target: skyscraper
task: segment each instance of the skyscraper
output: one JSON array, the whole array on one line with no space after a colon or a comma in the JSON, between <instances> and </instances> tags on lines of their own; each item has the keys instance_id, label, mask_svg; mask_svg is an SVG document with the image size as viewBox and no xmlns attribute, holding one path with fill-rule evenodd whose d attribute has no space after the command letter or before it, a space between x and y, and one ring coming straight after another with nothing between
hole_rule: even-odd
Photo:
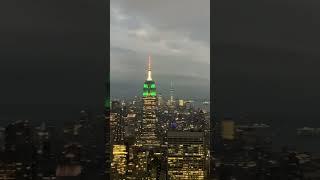
<instances>
[{"instance_id":1,"label":"skyscraper","mask_svg":"<svg viewBox=\"0 0 320 180\"><path fill-rule=\"evenodd\" d=\"M112 175L113 179L117 179L119 180L126 179L125 176L125 174L127 170L127 155L126 146L124 145L113 145L113 153L112 151L113 159L111 165L112 171Z\"/></svg>"},{"instance_id":2,"label":"skyscraper","mask_svg":"<svg viewBox=\"0 0 320 180\"><path fill-rule=\"evenodd\" d=\"M149 55L149 60L147 72L147 78L144 83L143 92L143 118L141 130L140 135L140 142L137 143L142 145L146 147L151 146L156 146L160 145L160 143L156 134L156 127L157 119L156 115L157 101L156 86L155 82L152 78L151 63L151 58Z\"/></svg>"},{"instance_id":3,"label":"skyscraper","mask_svg":"<svg viewBox=\"0 0 320 180\"><path fill-rule=\"evenodd\" d=\"M173 81L171 81L170 89L170 93L169 106L172 110L173 109L175 104L174 97L174 90Z\"/></svg>"},{"instance_id":4,"label":"skyscraper","mask_svg":"<svg viewBox=\"0 0 320 180\"><path fill-rule=\"evenodd\" d=\"M206 179L206 174L205 159L206 153L204 145L205 144L204 139L204 132L194 132L170 131L167 133L168 145L168 156L167 160L168 166L168 179L193 180L202 180Z\"/></svg>"}]
</instances>

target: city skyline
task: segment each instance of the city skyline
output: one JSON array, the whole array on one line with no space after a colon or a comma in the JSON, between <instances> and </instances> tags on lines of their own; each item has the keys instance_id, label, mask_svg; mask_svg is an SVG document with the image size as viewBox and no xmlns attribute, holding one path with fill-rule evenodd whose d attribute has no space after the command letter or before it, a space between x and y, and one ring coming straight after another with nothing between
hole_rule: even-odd
<instances>
[{"instance_id":1,"label":"city skyline","mask_svg":"<svg viewBox=\"0 0 320 180\"><path fill-rule=\"evenodd\" d=\"M150 179L154 180L159 179L193 179L203 180L208 178L210 172L209 167L210 157L209 153L210 131L210 118L209 114L205 109L197 108L189 101L179 100L174 98L173 87L170 88L170 97L166 102L158 92L157 79L153 77L153 70L151 56L149 56L143 85L142 87L143 91L141 95L136 97L130 102L125 103L119 100L112 100L110 106L110 148L112 148L111 159L111 179Z\"/></svg>"},{"instance_id":2,"label":"city skyline","mask_svg":"<svg viewBox=\"0 0 320 180\"><path fill-rule=\"evenodd\" d=\"M151 2L141 0L133 3L126 1L111 1L110 55L110 68L111 97L118 98L139 96L142 92L141 83L145 76L145 70L148 56L152 55L153 71L154 76L157 80L159 91L165 97L169 97L170 84L173 80L175 87L175 91L179 93L180 98L198 98L209 99L210 95L210 71L209 67L210 63L210 49L209 36L210 16L209 1L201 1L199 4L192 1L184 1L185 6L181 9L179 1L175 2ZM193 8L196 13L189 14ZM174 13L178 9L180 9L178 14ZM166 13L163 13L165 9Z\"/></svg>"},{"instance_id":3,"label":"city skyline","mask_svg":"<svg viewBox=\"0 0 320 180\"><path fill-rule=\"evenodd\" d=\"M173 98L178 101L180 99L197 101L201 102L204 101L208 102L210 99L210 97L202 96L199 97L196 95L190 97L185 95L181 97L181 92L177 91L175 86L175 82L171 80L170 80L168 85L167 83L169 82L164 83L164 87L163 87L161 82L159 83L157 79L156 74L155 77L155 84L157 87L157 96L158 94L162 97L168 100L172 99ZM131 91L136 92L136 94L125 96L116 96L115 93L111 93L111 97L110 95L111 100L130 100L136 97L142 97L143 95L143 90L141 82L137 85L141 86L136 89L131 89ZM141 71L145 72L144 74L144 78L141 79L141 81L150 78L149 75L149 68L151 68L153 61L150 59L152 58L149 54L148 59L148 61L146 61L146 65L142 68L141 67ZM179 90L184 90L180 87L186 84L182 83L181 82ZM154 68L153 67L152 70L152 75L154 70ZM159 87L160 84L160 89Z\"/></svg>"}]
</instances>

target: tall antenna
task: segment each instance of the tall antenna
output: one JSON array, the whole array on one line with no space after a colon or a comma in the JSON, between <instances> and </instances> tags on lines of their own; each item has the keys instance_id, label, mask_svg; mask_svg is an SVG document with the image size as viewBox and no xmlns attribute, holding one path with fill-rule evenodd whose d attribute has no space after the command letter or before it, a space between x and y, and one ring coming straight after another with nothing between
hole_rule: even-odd
<instances>
[{"instance_id":1,"label":"tall antenna","mask_svg":"<svg viewBox=\"0 0 320 180\"><path fill-rule=\"evenodd\" d=\"M149 54L148 65L148 71L151 71L151 56Z\"/></svg>"},{"instance_id":2,"label":"tall antenna","mask_svg":"<svg viewBox=\"0 0 320 180\"><path fill-rule=\"evenodd\" d=\"M148 71L147 75L148 73L147 80L147 81L151 81L152 79L151 66L151 57L149 54L148 65Z\"/></svg>"}]
</instances>

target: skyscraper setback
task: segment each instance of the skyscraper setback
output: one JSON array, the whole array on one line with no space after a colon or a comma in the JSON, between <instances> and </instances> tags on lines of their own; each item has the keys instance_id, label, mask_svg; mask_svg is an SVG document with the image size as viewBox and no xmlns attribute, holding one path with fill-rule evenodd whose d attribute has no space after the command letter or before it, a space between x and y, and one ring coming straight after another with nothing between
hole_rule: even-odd
<instances>
[{"instance_id":1,"label":"skyscraper setback","mask_svg":"<svg viewBox=\"0 0 320 180\"><path fill-rule=\"evenodd\" d=\"M148 66L147 73L147 78L144 83L143 92L143 118L142 125L140 133L140 140L138 144L140 144L144 146L159 146L160 144L159 140L156 134L156 125L157 121L156 112L157 103L156 90L156 84L154 80L152 79L151 60L151 56L149 56Z\"/></svg>"}]
</instances>

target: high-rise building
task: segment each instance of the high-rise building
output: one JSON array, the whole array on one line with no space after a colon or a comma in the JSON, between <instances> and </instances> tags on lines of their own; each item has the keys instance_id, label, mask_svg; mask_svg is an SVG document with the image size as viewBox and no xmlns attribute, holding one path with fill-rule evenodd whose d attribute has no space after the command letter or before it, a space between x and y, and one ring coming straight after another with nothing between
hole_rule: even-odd
<instances>
[{"instance_id":1,"label":"high-rise building","mask_svg":"<svg viewBox=\"0 0 320 180\"><path fill-rule=\"evenodd\" d=\"M158 152L162 152L165 150L157 148L153 148L137 146L132 146L132 152L131 152L133 156L131 161L135 166L132 168L133 167L128 167L128 172L129 170L131 171L129 175L133 175L136 179L157 180L161 180L165 178L165 173L163 173L164 168L163 167L163 162L165 162L165 160L163 160L164 154Z\"/></svg>"},{"instance_id":2,"label":"high-rise building","mask_svg":"<svg viewBox=\"0 0 320 180\"><path fill-rule=\"evenodd\" d=\"M154 80L152 79L151 64L151 59L149 55L149 63L147 73L147 78L144 83L143 92L143 118L141 130L138 144L140 144L143 146L156 146L160 145L158 138L156 134L156 126L157 120L156 113L157 103L156 84Z\"/></svg>"},{"instance_id":3,"label":"high-rise building","mask_svg":"<svg viewBox=\"0 0 320 180\"><path fill-rule=\"evenodd\" d=\"M112 101L110 116L110 129L111 135L110 133L112 143L115 144L122 144L124 140L125 130L125 120L124 116L126 109L119 101Z\"/></svg>"},{"instance_id":4,"label":"high-rise building","mask_svg":"<svg viewBox=\"0 0 320 180\"><path fill-rule=\"evenodd\" d=\"M137 115L134 113L129 113L125 119L125 136L131 136L135 135L135 131L137 120Z\"/></svg>"},{"instance_id":5,"label":"high-rise building","mask_svg":"<svg viewBox=\"0 0 320 180\"><path fill-rule=\"evenodd\" d=\"M161 107L163 106L163 98L161 94L159 92L158 95L158 106Z\"/></svg>"},{"instance_id":6,"label":"high-rise building","mask_svg":"<svg viewBox=\"0 0 320 180\"><path fill-rule=\"evenodd\" d=\"M170 98L168 102L169 107L172 109L173 109L175 104L174 95L174 88L173 81L171 81L170 90Z\"/></svg>"},{"instance_id":7,"label":"high-rise building","mask_svg":"<svg viewBox=\"0 0 320 180\"><path fill-rule=\"evenodd\" d=\"M147 71L147 78L144 83L143 92L143 103L142 120L136 145L134 149L134 156L133 161L136 166L135 171L135 176L139 179L145 179L156 180L159 175L160 177L160 168L159 170L160 165L157 160L159 155L161 156L160 140L158 136L159 132L157 129L158 125L157 112L157 101L156 82L152 79L151 64L151 59L149 55L149 63Z\"/></svg>"},{"instance_id":8,"label":"high-rise building","mask_svg":"<svg viewBox=\"0 0 320 180\"><path fill-rule=\"evenodd\" d=\"M184 100L180 99L179 102L179 106L182 107L185 105L184 102Z\"/></svg>"},{"instance_id":9,"label":"high-rise building","mask_svg":"<svg viewBox=\"0 0 320 180\"><path fill-rule=\"evenodd\" d=\"M206 179L206 152L204 144L204 132L194 132L170 131L167 133L168 149L167 165L168 171L168 179L192 180L202 180Z\"/></svg>"},{"instance_id":10,"label":"high-rise building","mask_svg":"<svg viewBox=\"0 0 320 180\"><path fill-rule=\"evenodd\" d=\"M116 179L120 180L122 179L126 179L127 163L127 155L126 146L124 145L113 145L113 149L112 156L113 156L111 165L112 171L112 179Z\"/></svg>"}]
</instances>

